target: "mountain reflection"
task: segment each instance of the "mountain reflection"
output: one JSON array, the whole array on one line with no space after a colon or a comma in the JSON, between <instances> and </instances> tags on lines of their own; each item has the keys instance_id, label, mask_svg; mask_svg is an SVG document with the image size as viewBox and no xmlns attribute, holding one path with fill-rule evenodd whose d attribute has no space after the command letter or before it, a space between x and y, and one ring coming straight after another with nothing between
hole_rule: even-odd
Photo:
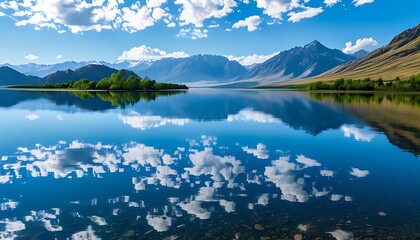
<instances>
[{"instance_id":1,"label":"mountain reflection","mask_svg":"<svg viewBox=\"0 0 420 240\"><path fill-rule=\"evenodd\" d=\"M311 97L327 104L340 104L346 112L358 117L364 121L377 131L384 132L391 143L416 155L420 155L420 95L416 94L333 94L318 93L314 94L310 94ZM360 132L354 134L355 138L361 140L368 140L373 137L372 133L362 136ZM346 135L350 134L348 127L343 126Z\"/></svg>"}]
</instances>

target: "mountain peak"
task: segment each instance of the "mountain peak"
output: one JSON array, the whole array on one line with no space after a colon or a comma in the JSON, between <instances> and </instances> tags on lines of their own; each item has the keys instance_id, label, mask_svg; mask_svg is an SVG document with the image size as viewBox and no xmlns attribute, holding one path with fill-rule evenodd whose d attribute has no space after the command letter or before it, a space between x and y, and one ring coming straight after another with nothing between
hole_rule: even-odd
<instances>
[{"instance_id":1,"label":"mountain peak","mask_svg":"<svg viewBox=\"0 0 420 240\"><path fill-rule=\"evenodd\" d=\"M326 47L317 40L315 40L310 43L304 46L306 48L321 47Z\"/></svg>"}]
</instances>

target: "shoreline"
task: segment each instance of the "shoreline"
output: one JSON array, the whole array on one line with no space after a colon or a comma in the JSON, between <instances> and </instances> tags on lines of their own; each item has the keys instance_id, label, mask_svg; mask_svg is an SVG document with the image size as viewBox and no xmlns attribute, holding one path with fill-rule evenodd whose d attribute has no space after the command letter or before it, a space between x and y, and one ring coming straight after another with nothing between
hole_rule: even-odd
<instances>
[{"instance_id":1,"label":"shoreline","mask_svg":"<svg viewBox=\"0 0 420 240\"><path fill-rule=\"evenodd\" d=\"M190 89L171 89L151 90L95 90L89 89L81 90L77 89L57 88L25 88L5 86L1 86L0 89L1 90L30 91L34 91L55 92L160 92L177 91L181 92L182 91L187 91Z\"/></svg>"},{"instance_id":2,"label":"shoreline","mask_svg":"<svg viewBox=\"0 0 420 240\"><path fill-rule=\"evenodd\" d=\"M369 90L309 90L297 88L277 87L253 87L251 88L233 88L236 90L250 90L289 91L312 93L340 94L394 94L403 94L416 95L420 94L420 91L391 91ZM59 92L122 92L120 93L127 92L168 92L172 91L181 92L186 92L191 89L173 89L151 90L94 90L88 89L84 90L74 89L70 89L62 88L64 89L50 88L24 88L5 86L0 86L0 90L29 91ZM224 90L227 88L211 88L214 89L219 89ZM194 89L202 89L200 88L191 88Z\"/></svg>"}]
</instances>

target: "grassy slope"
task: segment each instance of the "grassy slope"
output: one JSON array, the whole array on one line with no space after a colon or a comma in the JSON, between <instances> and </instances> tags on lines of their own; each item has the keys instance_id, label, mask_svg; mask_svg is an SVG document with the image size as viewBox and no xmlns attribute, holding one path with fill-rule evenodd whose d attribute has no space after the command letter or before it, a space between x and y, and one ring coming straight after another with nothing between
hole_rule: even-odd
<instances>
[{"instance_id":1,"label":"grassy slope","mask_svg":"<svg viewBox=\"0 0 420 240\"><path fill-rule=\"evenodd\" d=\"M334 69L326 73L316 77L304 80L300 80L278 84L279 85L292 85L305 84L318 81L328 81L335 80L339 78L361 79L369 77L373 79L382 78L385 80L391 80L398 76L403 80L412 75L420 74L420 36L418 38L399 48L393 49L381 55L363 62L355 67L343 72L334 73ZM414 53L407 54L407 53L412 52Z\"/></svg>"}]
</instances>

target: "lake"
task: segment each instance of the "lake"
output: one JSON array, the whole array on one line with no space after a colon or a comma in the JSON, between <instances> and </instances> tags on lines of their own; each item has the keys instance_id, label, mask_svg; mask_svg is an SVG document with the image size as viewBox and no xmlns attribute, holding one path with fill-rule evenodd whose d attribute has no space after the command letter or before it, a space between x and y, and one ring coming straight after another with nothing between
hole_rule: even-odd
<instances>
[{"instance_id":1,"label":"lake","mask_svg":"<svg viewBox=\"0 0 420 240\"><path fill-rule=\"evenodd\" d=\"M192 89L187 92L133 93L32 91L0 90L0 215L0 239L246 239L331 239L420 239L420 95L387 94L331 94L268 90Z\"/></svg>"}]
</instances>

